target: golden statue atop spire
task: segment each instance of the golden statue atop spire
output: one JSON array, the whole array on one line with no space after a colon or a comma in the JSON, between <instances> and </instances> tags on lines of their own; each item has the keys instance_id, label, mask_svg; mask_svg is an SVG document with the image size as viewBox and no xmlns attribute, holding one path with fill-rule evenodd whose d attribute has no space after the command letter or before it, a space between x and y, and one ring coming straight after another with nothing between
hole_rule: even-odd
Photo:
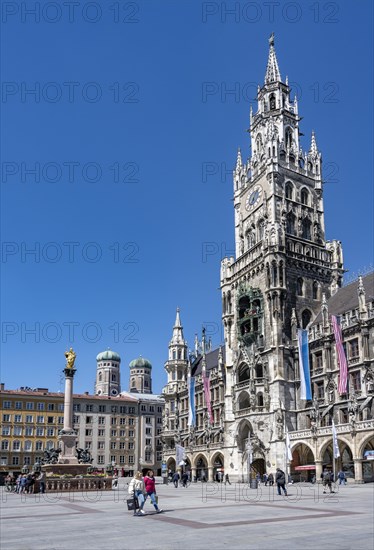
<instances>
[{"instance_id":1,"label":"golden statue atop spire","mask_svg":"<svg viewBox=\"0 0 374 550\"><path fill-rule=\"evenodd\" d=\"M274 46L275 41L275 37L274 32L272 32L269 38L269 46Z\"/></svg>"},{"instance_id":2,"label":"golden statue atop spire","mask_svg":"<svg viewBox=\"0 0 374 550\"><path fill-rule=\"evenodd\" d=\"M70 348L70 350L65 352L66 362L66 368L73 369L76 357L76 353L73 350L73 348Z\"/></svg>"}]
</instances>

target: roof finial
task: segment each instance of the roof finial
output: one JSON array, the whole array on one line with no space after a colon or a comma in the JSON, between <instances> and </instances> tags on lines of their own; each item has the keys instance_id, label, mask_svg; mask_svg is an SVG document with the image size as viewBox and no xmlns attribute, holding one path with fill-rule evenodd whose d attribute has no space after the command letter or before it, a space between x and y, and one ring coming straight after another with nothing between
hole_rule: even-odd
<instances>
[{"instance_id":1,"label":"roof finial","mask_svg":"<svg viewBox=\"0 0 374 550\"><path fill-rule=\"evenodd\" d=\"M265 84L272 84L270 83L281 81L281 77L277 60L274 45L274 33L272 33L269 39L269 47L270 47L268 60L265 78Z\"/></svg>"},{"instance_id":2,"label":"roof finial","mask_svg":"<svg viewBox=\"0 0 374 550\"><path fill-rule=\"evenodd\" d=\"M239 147L238 150L237 154L236 169L236 173L239 173L242 167L242 162L241 151Z\"/></svg>"}]
</instances>

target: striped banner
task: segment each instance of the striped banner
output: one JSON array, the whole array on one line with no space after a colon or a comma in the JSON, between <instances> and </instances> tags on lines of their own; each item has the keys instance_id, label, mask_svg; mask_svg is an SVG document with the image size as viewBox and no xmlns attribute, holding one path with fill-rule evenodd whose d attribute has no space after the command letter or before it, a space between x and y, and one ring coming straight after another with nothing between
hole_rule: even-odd
<instances>
[{"instance_id":1,"label":"striped banner","mask_svg":"<svg viewBox=\"0 0 374 550\"><path fill-rule=\"evenodd\" d=\"M189 377L188 384L189 407L188 427L189 426L195 426L196 424L195 403L195 378L193 377Z\"/></svg>"},{"instance_id":2,"label":"striped banner","mask_svg":"<svg viewBox=\"0 0 374 550\"><path fill-rule=\"evenodd\" d=\"M339 367L339 381L338 390L340 395L347 393L348 370L347 361L342 341L342 333L340 323L340 321L337 316L331 316L331 317L334 334L335 338L337 355Z\"/></svg>"},{"instance_id":3,"label":"striped banner","mask_svg":"<svg viewBox=\"0 0 374 550\"><path fill-rule=\"evenodd\" d=\"M300 394L300 399L307 400L311 400L312 398L310 375L309 360L308 330L298 329L298 340L300 380L301 381Z\"/></svg>"},{"instance_id":4,"label":"striped banner","mask_svg":"<svg viewBox=\"0 0 374 550\"><path fill-rule=\"evenodd\" d=\"M208 412L209 416L210 423L213 424L214 422L212 410L210 391L210 378L206 376L205 372L203 370L202 375L202 377L204 389L205 399Z\"/></svg>"}]
</instances>

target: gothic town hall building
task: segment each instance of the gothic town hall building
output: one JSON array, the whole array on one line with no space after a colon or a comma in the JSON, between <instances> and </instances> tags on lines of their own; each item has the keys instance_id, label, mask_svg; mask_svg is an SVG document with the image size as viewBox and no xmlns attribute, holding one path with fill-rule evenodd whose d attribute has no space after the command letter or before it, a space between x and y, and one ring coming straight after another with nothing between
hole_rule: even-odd
<instances>
[{"instance_id":1,"label":"gothic town hall building","mask_svg":"<svg viewBox=\"0 0 374 550\"><path fill-rule=\"evenodd\" d=\"M178 309L166 363L167 383L163 391L166 403L163 430L163 458L170 470L181 468L176 461L176 444L184 447L186 467L195 479L204 478L212 481L227 473L232 481L247 481L250 475L274 472L278 466L287 471L297 480L319 477L324 467L333 467L332 420L336 427L340 456L336 462L337 471L342 468L348 477L358 482L374 481L373 399L374 395L374 277L372 273L346 286L341 286L344 270L342 245L338 240L326 241L323 196L322 157L313 132L308 153L302 150L299 140L299 115L297 97L291 98L287 79L282 80L272 36L264 83L257 93L258 109L250 115L251 158L244 162L239 150L234 173L235 257L224 258L221 263L222 316L225 339L223 348L212 350L203 335L202 341L196 340L194 355L189 358ZM300 380L297 328L308 329L310 370L313 399L307 401L300 399ZM348 380L347 393L340 395L338 391L339 368L330 315L340 316L344 346L348 364ZM188 426L188 376L195 377L196 425ZM212 417L208 413L203 388L203 373L210 379ZM286 451L286 430L289 434L292 461Z\"/></svg>"}]
</instances>

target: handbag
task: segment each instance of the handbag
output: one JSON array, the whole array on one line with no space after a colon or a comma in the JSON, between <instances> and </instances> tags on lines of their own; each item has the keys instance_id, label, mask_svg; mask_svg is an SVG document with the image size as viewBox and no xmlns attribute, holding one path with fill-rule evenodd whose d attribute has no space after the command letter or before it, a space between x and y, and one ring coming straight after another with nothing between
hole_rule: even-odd
<instances>
[{"instance_id":1,"label":"handbag","mask_svg":"<svg viewBox=\"0 0 374 550\"><path fill-rule=\"evenodd\" d=\"M127 499L127 509L133 511L140 507L139 506L138 498L135 495L131 498Z\"/></svg>"}]
</instances>

